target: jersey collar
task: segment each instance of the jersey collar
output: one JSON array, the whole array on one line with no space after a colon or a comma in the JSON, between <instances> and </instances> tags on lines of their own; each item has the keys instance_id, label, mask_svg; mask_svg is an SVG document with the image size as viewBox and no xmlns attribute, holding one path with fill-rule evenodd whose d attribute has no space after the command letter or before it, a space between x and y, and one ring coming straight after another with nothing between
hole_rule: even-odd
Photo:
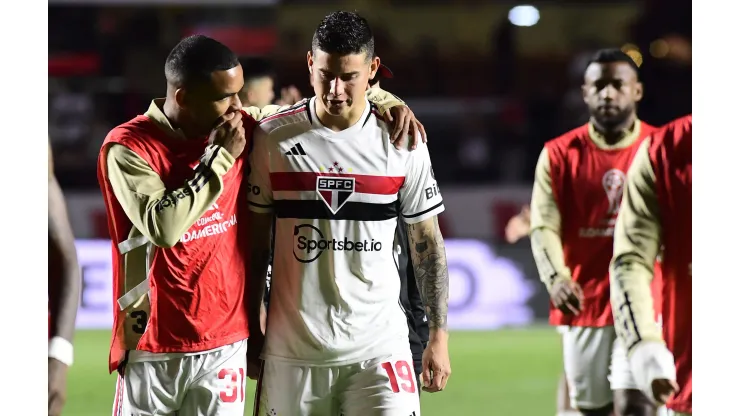
<instances>
[{"instance_id":1,"label":"jersey collar","mask_svg":"<svg viewBox=\"0 0 740 416\"><path fill-rule=\"evenodd\" d=\"M169 135L176 138L185 139L185 136L181 130L173 127L163 111L163 107L165 100L164 98L160 98L152 100L152 101L148 109L144 115L154 122Z\"/></svg>"},{"instance_id":2,"label":"jersey collar","mask_svg":"<svg viewBox=\"0 0 740 416\"><path fill-rule=\"evenodd\" d=\"M622 139L614 144L609 145L603 135L597 131L591 122L588 123L588 130L589 136L592 141L598 148L608 150L620 149L629 147L637 140L640 135L641 127L641 121L637 118L631 129L625 132Z\"/></svg>"},{"instance_id":3,"label":"jersey collar","mask_svg":"<svg viewBox=\"0 0 740 416\"><path fill-rule=\"evenodd\" d=\"M365 97L365 108L362 115L356 123L349 127L341 131L334 131L326 127L320 122L316 113L316 98L315 96L310 99L308 106L313 127L322 137L332 140L333 139L344 139L358 136L357 133L362 130L363 126L367 123L367 119L371 114L371 104Z\"/></svg>"}]
</instances>

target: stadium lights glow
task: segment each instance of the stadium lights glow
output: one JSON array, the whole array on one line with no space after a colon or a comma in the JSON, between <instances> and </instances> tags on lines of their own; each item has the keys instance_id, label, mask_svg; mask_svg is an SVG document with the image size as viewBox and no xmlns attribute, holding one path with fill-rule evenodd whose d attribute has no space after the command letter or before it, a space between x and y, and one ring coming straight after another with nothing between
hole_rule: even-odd
<instances>
[{"instance_id":1,"label":"stadium lights glow","mask_svg":"<svg viewBox=\"0 0 740 416\"><path fill-rule=\"evenodd\" d=\"M538 22L540 18L540 14L537 8L531 5L521 5L513 7L508 14L508 18L511 23L516 26L520 26L527 27L534 26Z\"/></svg>"},{"instance_id":2,"label":"stadium lights glow","mask_svg":"<svg viewBox=\"0 0 740 416\"><path fill-rule=\"evenodd\" d=\"M670 46L668 42L663 39L659 39L654 41L650 44L650 52L653 57L658 58L665 58L670 51Z\"/></svg>"}]
</instances>

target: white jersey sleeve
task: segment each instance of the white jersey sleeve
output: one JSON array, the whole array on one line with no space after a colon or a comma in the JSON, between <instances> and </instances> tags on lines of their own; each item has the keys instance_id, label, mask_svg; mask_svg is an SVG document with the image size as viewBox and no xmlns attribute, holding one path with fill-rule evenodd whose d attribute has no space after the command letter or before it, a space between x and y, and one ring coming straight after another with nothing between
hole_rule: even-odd
<instances>
[{"instance_id":1,"label":"white jersey sleeve","mask_svg":"<svg viewBox=\"0 0 740 416\"><path fill-rule=\"evenodd\" d=\"M257 213L268 213L273 211L273 198L270 177L268 139L267 133L258 126L253 133L253 148L249 158L248 198L250 210Z\"/></svg>"},{"instance_id":2,"label":"white jersey sleeve","mask_svg":"<svg viewBox=\"0 0 740 416\"><path fill-rule=\"evenodd\" d=\"M406 170L405 181L399 192L399 196L403 220L409 224L417 223L437 215L444 211L443 199L436 181L432 167L428 147L419 139L416 150L410 150L406 163Z\"/></svg>"}]
</instances>

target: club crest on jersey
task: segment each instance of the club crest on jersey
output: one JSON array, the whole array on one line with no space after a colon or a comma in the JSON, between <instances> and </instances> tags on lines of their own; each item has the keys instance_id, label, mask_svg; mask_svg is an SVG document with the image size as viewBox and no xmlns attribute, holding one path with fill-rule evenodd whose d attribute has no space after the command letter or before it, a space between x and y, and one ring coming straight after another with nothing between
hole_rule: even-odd
<instances>
[{"instance_id":1,"label":"club crest on jersey","mask_svg":"<svg viewBox=\"0 0 740 416\"><path fill-rule=\"evenodd\" d=\"M332 213L335 214L343 207L350 197L355 191L355 178L351 177L321 176L317 176L316 187L317 192Z\"/></svg>"},{"instance_id":2,"label":"club crest on jersey","mask_svg":"<svg viewBox=\"0 0 740 416\"><path fill-rule=\"evenodd\" d=\"M623 193L626 177L625 173L618 169L612 169L607 171L602 178L602 184L608 200L609 206L608 215L615 215L618 213Z\"/></svg>"}]
</instances>

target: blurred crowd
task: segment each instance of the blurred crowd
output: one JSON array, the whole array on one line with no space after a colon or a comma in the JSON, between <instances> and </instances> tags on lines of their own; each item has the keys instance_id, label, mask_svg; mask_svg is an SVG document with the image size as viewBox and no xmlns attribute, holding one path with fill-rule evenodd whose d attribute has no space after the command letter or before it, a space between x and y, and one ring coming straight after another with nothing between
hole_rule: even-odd
<instances>
[{"instance_id":1,"label":"blurred crowd","mask_svg":"<svg viewBox=\"0 0 740 416\"><path fill-rule=\"evenodd\" d=\"M396 77L383 83L383 88L403 98L426 126L437 179L443 184L531 184L536 159L544 142L587 121L588 115L580 93L583 71L591 53L601 47L618 47L592 40L574 40L567 53L534 55L519 53L519 29L505 19L492 21L486 50L461 47L442 51L436 36L422 37L412 46L401 47L390 29L380 25L375 29L376 49L382 61L392 69ZM111 128L145 111L151 98L164 96L163 62L169 49L183 36L197 31L212 35L213 21L229 26L217 33L217 37L236 38L230 45L245 57L245 71L251 66L269 76L275 97L280 100L282 88L295 85L291 93L311 96L304 59L310 40L277 24L281 14L273 7L206 8L202 7L137 7L49 6L49 129L58 177L62 187L81 190L97 188L95 163L100 145ZM625 32L624 47L636 51L647 94L638 111L642 119L657 125L691 111L690 6L685 0L633 2L642 12ZM463 8L477 1L457 1Z\"/></svg>"}]
</instances>

